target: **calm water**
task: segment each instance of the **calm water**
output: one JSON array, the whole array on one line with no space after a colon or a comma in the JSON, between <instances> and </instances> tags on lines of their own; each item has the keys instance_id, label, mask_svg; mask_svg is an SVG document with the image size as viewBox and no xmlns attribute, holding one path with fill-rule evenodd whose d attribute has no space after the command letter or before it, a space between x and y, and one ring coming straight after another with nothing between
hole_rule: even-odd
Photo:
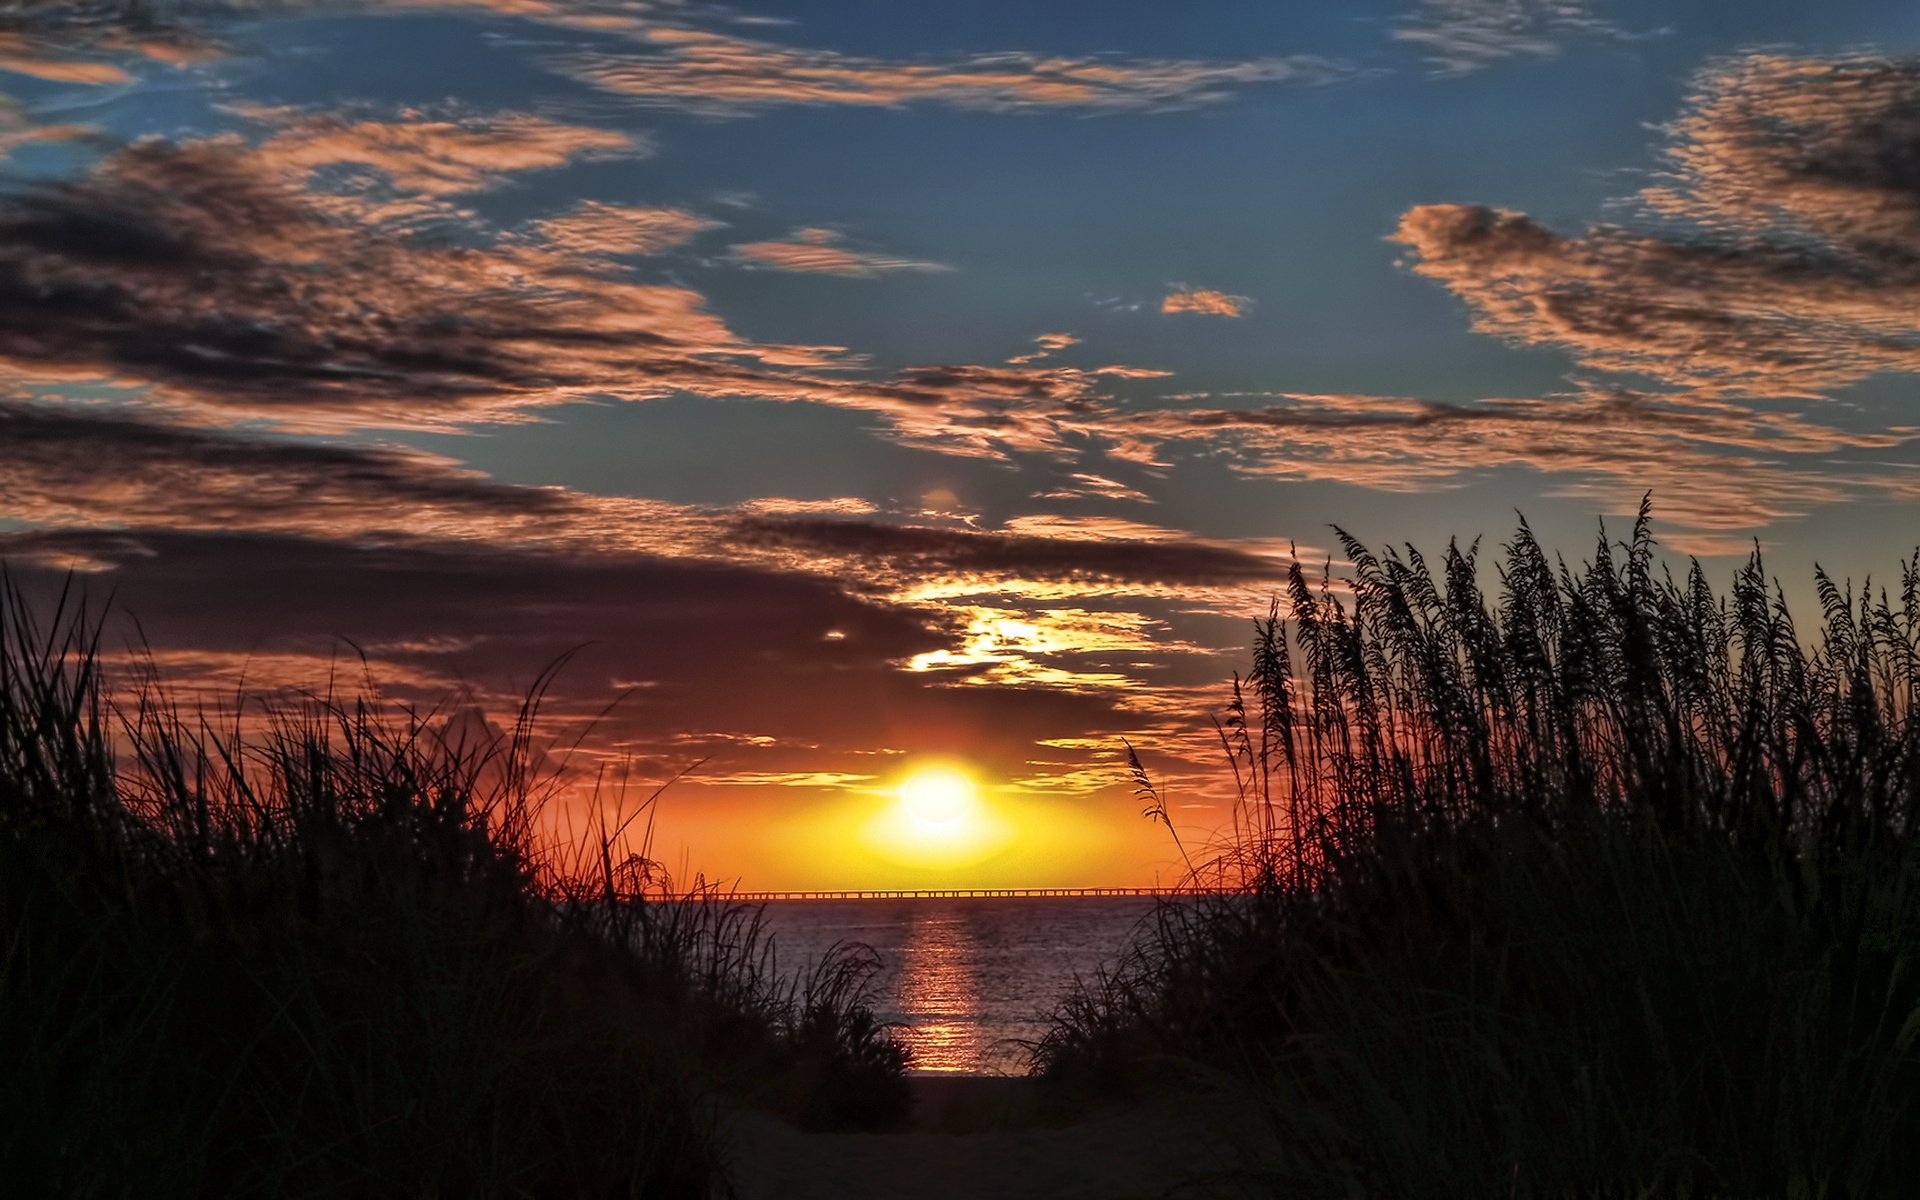
<instances>
[{"instance_id":1,"label":"calm water","mask_svg":"<svg viewBox=\"0 0 1920 1200\"><path fill-rule=\"evenodd\" d=\"M1137 922L1153 908L1152 899L1068 898L1061 897L776 902L766 905L782 965L798 966L815 960L836 940L862 941L880 952L884 969L875 981L879 1016L902 1023L919 1072L976 1072L1019 1071L1025 1055L1012 1039L1036 1039L1045 1031L1043 1016L1080 976L1116 958Z\"/></svg>"}]
</instances>

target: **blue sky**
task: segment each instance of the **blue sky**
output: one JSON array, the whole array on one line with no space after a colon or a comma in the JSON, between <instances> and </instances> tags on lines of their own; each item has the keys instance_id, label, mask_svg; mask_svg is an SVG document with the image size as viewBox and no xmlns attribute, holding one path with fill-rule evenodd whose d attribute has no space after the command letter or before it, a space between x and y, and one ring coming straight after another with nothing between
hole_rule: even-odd
<instances>
[{"instance_id":1,"label":"blue sky","mask_svg":"<svg viewBox=\"0 0 1920 1200\"><path fill-rule=\"evenodd\" d=\"M0 554L49 581L75 567L115 588L184 687L304 682L352 640L395 696L450 695L497 714L549 656L584 642L557 711L580 722L626 692L584 751L659 775L706 756L670 834L688 857L773 887L815 883L769 832L884 791L912 761L946 755L1083 838L1075 855L1007 850L1006 878L1136 879L1163 865L1116 780L1119 738L1146 746L1209 821L1204 713L1294 552L1318 565L1337 523L1376 543L1505 536L1517 510L1572 556L1652 490L1663 545L1724 575L1757 539L1796 596L1816 559L1840 575L1888 574L1919 538L1913 377L1920 360L1920 13L1910 4L1664 4L1569 0L1396 0L1379 4L830 2L734 7L610 0L428 0L380 4L177 0L137 23L113 2L1 11L0 365ZM919 879L898 862L863 877Z\"/></svg>"}]
</instances>

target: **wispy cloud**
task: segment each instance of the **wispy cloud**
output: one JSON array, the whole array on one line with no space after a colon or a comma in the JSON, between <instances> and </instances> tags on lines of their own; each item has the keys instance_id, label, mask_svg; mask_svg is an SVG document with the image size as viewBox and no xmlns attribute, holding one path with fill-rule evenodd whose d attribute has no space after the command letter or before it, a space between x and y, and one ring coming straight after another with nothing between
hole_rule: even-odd
<instances>
[{"instance_id":1,"label":"wispy cloud","mask_svg":"<svg viewBox=\"0 0 1920 1200\"><path fill-rule=\"evenodd\" d=\"M162 529L271 534L368 544L466 544L585 558L636 554L731 563L825 575L877 595L899 592L934 578L1045 579L1076 584L1084 595L1145 585L1230 584L1272 576L1275 563L1262 554L1152 526L1106 518L1036 517L1016 520L1000 531L898 523L856 497L810 500L768 497L721 509L499 482L447 458L399 446L293 440L162 422L41 401L0 401L0 505L15 520L47 527L135 531Z\"/></svg>"},{"instance_id":2,"label":"wispy cloud","mask_svg":"<svg viewBox=\"0 0 1920 1200\"><path fill-rule=\"evenodd\" d=\"M639 102L712 115L738 116L786 105L900 106L930 103L992 112L1068 108L1089 111L1169 110L1217 103L1250 86L1329 83L1357 73L1346 64L1306 54L1239 60L1177 59L1114 55L1056 55L1016 49L955 57L885 58L740 36L734 30L750 22L722 10L618 0L182 0L151 8L103 0L45 0L0 9L0 68L78 84L126 83L141 61L182 65L222 54L224 32L241 20L314 11L344 12L366 17L425 10L535 22L578 39L614 40L619 49L557 51L551 65L577 79Z\"/></svg>"},{"instance_id":3,"label":"wispy cloud","mask_svg":"<svg viewBox=\"0 0 1920 1200\"><path fill-rule=\"evenodd\" d=\"M635 499L592 497L559 489L503 485L445 458L398 446L331 444L247 435L200 426L170 424L43 402L0 401L0 505L13 519L41 526L98 529L160 529L270 533L362 543L472 542L531 551L692 554L724 535L721 520L681 506Z\"/></svg>"},{"instance_id":4,"label":"wispy cloud","mask_svg":"<svg viewBox=\"0 0 1920 1200\"><path fill-rule=\"evenodd\" d=\"M183 143L146 140L106 155L89 173L63 183L20 186L0 198L0 355L23 380L149 386L156 402L303 431L438 427L513 418L532 408L596 395L645 400L676 394L822 404L873 413L886 436L942 452L978 457L1066 452L1062 418L1099 402L1108 380L1157 376L1158 371L1119 364L1088 368L1038 364L934 364L882 375L840 348L760 343L738 336L689 287L634 283L606 266L603 242L565 216L525 237L468 237L468 246L410 236L415 210L390 198L313 190L305 161L281 162L230 136ZM588 210L591 224L619 226L628 214Z\"/></svg>"},{"instance_id":5,"label":"wispy cloud","mask_svg":"<svg viewBox=\"0 0 1920 1200\"><path fill-rule=\"evenodd\" d=\"M0 71L26 75L54 82L94 85L124 83L132 78L127 71L111 62L95 61L64 56L54 48L16 33L0 33Z\"/></svg>"},{"instance_id":6,"label":"wispy cloud","mask_svg":"<svg viewBox=\"0 0 1920 1200\"><path fill-rule=\"evenodd\" d=\"M1233 295L1212 289L1180 287L1163 298L1159 310L1164 314L1192 314L1233 318L1243 317L1252 304L1247 296Z\"/></svg>"},{"instance_id":7,"label":"wispy cloud","mask_svg":"<svg viewBox=\"0 0 1920 1200\"><path fill-rule=\"evenodd\" d=\"M277 130L251 151L264 170L283 170L292 176L330 166L350 164L379 170L395 188L430 196L445 196L485 190L514 173L558 167L574 161L621 157L643 157L653 150L646 138L623 132L566 124L518 113L447 119L358 120L335 115L237 106L235 112Z\"/></svg>"},{"instance_id":8,"label":"wispy cloud","mask_svg":"<svg viewBox=\"0 0 1920 1200\"><path fill-rule=\"evenodd\" d=\"M585 201L566 214L537 222L534 228L538 237L555 251L586 262L606 256L653 255L677 248L705 231L720 227L721 223L678 208L633 207Z\"/></svg>"},{"instance_id":9,"label":"wispy cloud","mask_svg":"<svg viewBox=\"0 0 1920 1200\"><path fill-rule=\"evenodd\" d=\"M133 81L133 70L143 63L184 66L218 56L222 49L212 31L228 21L256 12L260 6L251 0L179 0L163 5L148 6L115 0L28 0L0 6L0 69L53 82L83 85L116 85Z\"/></svg>"},{"instance_id":10,"label":"wispy cloud","mask_svg":"<svg viewBox=\"0 0 1920 1200\"><path fill-rule=\"evenodd\" d=\"M1472 205L1427 205L1407 212L1393 238L1410 249L1412 270L1442 283L1474 309L1477 329L1522 343L1562 346L1587 368L1638 374L1674 387L1734 395L1817 396L1880 371L1920 372L1920 213L1911 164L1920 98L1920 62L1877 59L1791 59L1760 56L1737 59L1706 72L1691 108L1670 127L1672 180L1643 194L1636 224L1596 226L1575 237L1557 233L1521 213Z\"/></svg>"},{"instance_id":11,"label":"wispy cloud","mask_svg":"<svg viewBox=\"0 0 1920 1200\"><path fill-rule=\"evenodd\" d=\"M1014 365L1023 365L1045 360L1079 343L1080 339L1074 335L1062 332L1047 332L1039 335L1033 339L1034 350L1008 358L1008 363Z\"/></svg>"},{"instance_id":12,"label":"wispy cloud","mask_svg":"<svg viewBox=\"0 0 1920 1200\"><path fill-rule=\"evenodd\" d=\"M1090 472L1071 472L1049 489L1035 494L1035 499L1099 499L1151 503L1153 498L1145 492L1104 475Z\"/></svg>"},{"instance_id":13,"label":"wispy cloud","mask_svg":"<svg viewBox=\"0 0 1920 1200\"><path fill-rule=\"evenodd\" d=\"M889 272L935 272L952 270L943 264L859 250L845 244L843 235L831 229L811 227L797 230L787 239L736 244L731 248L736 260L746 265L792 272L829 274L853 277L867 277Z\"/></svg>"},{"instance_id":14,"label":"wispy cloud","mask_svg":"<svg viewBox=\"0 0 1920 1200\"><path fill-rule=\"evenodd\" d=\"M1603 507L1630 506L1647 487L1657 492L1663 518L1678 528L1672 540L1693 549L1721 551L1781 518L1803 515L1814 507L1861 497L1920 498L1920 473L1861 464L1836 472L1829 459L1849 452L1880 451L1920 441L1920 425L1866 433L1818 423L1799 411L1767 409L1699 396L1680 397L1591 387L1559 396L1454 404L1367 395L1295 395L1261 408L1148 411L1110 418L1120 454L1155 462L1169 444L1198 441L1214 448L1239 470L1268 478L1332 481L1386 491L1429 492L1503 468L1524 467L1560 479L1555 492L1600 501Z\"/></svg>"},{"instance_id":15,"label":"wispy cloud","mask_svg":"<svg viewBox=\"0 0 1920 1200\"><path fill-rule=\"evenodd\" d=\"M1627 36L1619 25L1596 14L1598 5L1587 0L1419 0L1418 6L1394 27L1393 38L1420 47L1435 73L1447 77L1474 73L1508 58L1555 58L1569 41L1584 38L1619 38Z\"/></svg>"},{"instance_id":16,"label":"wispy cloud","mask_svg":"<svg viewBox=\"0 0 1920 1200\"><path fill-rule=\"evenodd\" d=\"M1314 84L1345 77L1352 71L1327 60L1306 56L1227 61L1050 55L1016 51L943 60L889 59L795 46L688 27L655 26L632 31L638 48L630 52L578 54L558 60L559 68L593 85L647 103L718 115L739 115L782 105L842 105L892 107L923 103L995 111L1061 108L1101 111L1173 109L1218 102L1245 87L1283 83Z\"/></svg>"},{"instance_id":17,"label":"wispy cloud","mask_svg":"<svg viewBox=\"0 0 1920 1200\"><path fill-rule=\"evenodd\" d=\"M768 770L830 770L850 749L883 744L882 711L948 727L970 708L948 691L990 679L1007 686L991 712L979 712L981 743L1020 763L1032 742L1137 721L1139 675L1159 663L1208 651L1161 635L1152 619L1097 598L1160 597L1236 610L1274 583L1284 562L1270 554L1134 523L1029 519L990 531L897 523L859 500L767 500L723 510L499 483L443 458L397 447L313 443L153 422L48 403L0 402L0 508L34 530L0 535L0 555L37 585L72 567L108 573L171 675L193 688L245 674L255 687L315 684L336 637L352 637L380 679L442 689L455 679L526 680L556 654L593 639L592 666L553 698L562 713L592 714L613 686L647 685L597 736L596 744L665 752L680 733L723 738L729 730L776 731L769 743L815 743L809 766L776 747L760 759ZM818 697L803 715L778 698L794 693ZM751 690L717 682L752 676Z\"/></svg>"},{"instance_id":18,"label":"wispy cloud","mask_svg":"<svg viewBox=\"0 0 1920 1200\"><path fill-rule=\"evenodd\" d=\"M0 201L0 355L24 375L113 378L158 384L171 399L301 427L433 424L494 415L588 391L624 375L660 392L673 388L662 377L704 387L743 370L727 358L821 365L838 357L798 348L748 347L685 288L635 285L573 273L566 260L526 248L475 249L415 240L382 227L377 213L347 197L309 193L235 138L188 143L142 142L112 154L81 179L17 190Z\"/></svg>"}]
</instances>

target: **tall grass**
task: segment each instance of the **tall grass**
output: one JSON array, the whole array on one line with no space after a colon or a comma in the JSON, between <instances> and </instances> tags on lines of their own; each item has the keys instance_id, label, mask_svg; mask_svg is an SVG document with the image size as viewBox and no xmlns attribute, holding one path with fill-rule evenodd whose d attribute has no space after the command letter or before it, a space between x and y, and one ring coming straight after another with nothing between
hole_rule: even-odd
<instances>
[{"instance_id":1,"label":"tall grass","mask_svg":"<svg viewBox=\"0 0 1920 1200\"><path fill-rule=\"evenodd\" d=\"M1901 566L1896 589L1849 589L1818 573L1819 625L1801 631L1756 552L1721 596L1695 561L1680 578L1659 567L1646 507L1624 543L1601 537L1592 560L1576 568L1547 556L1524 523L1506 548L1489 595L1476 546L1451 545L1436 566L1413 549L1376 555L1342 532L1350 579L1292 571L1285 602L1256 623L1250 674L1236 679L1217 731L1237 783L1230 833L1195 869L1238 895L1164 905L1121 964L1067 999L1035 1061L1053 1080L1135 1085L1171 1062L1200 1067L1266 1120L1259 1177L1286 1194L1393 1196L1905 1196L1920 1189L1920 874L1914 821L1920 794L1920 553Z\"/></svg>"},{"instance_id":2,"label":"tall grass","mask_svg":"<svg viewBox=\"0 0 1920 1200\"><path fill-rule=\"evenodd\" d=\"M568 847L543 842L541 812L560 784L551 747L538 741L538 686L505 737L462 740L436 715L321 694L218 717L180 711L151 677L116 691L103 674L99 619L69 594L45 614L8 588L0 598L0 1040L7 1068L0 1092L0 1174L24 1196L710 1196L722 1185L714 1096L731 1093L781 1105L815 1124L874 1123L904 1108L903 1052L873 1019L865 989L872 961L854 948L832 954L803 980L781 975L760 913L709 888L675 889L611 821Z\"/></svg>"}]
</instances>

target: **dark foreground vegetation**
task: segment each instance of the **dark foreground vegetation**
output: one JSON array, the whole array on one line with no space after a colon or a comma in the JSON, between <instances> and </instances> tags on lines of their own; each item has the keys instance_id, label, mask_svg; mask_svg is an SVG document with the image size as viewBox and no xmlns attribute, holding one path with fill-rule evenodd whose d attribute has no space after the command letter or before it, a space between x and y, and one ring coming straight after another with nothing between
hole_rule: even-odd
<instances>
[{"instance_id":1,"label":"dark foreground vegetation","mask_svg":"<svg viewBox=\"0 0 1920 1200\"><path fill-rule=\"evenodd\" d=\"M739 1094L817 1126L886 1122L906 1105L901 1050L874 1021L863 990L871 964L857 949L833 955L802 979L779 976L757 911L704 891L663 896L655 870L606 825L572 847L543 841L539 809L558 779L535 735L533 703L506 737L460 739L431 716L320 696L244 710L223 724L175 710L153 683L109 694L95 622L69 604L39 614L11 591L0 597L0 1184L5 1195L98 1197L319 1196L498 1197L710 1196L719 1177L714 1096Z\"/></svg>"},{"instance_id":2,"label":"dark foreground vegetation","mask_svg":"<svg viewBox=\"0 0 1920 1200\"><path fill-rule=\"evenodd\" d=\"M1523 524L1485 594L1474 549L1451 547L1435 571L1414 551L1380 557L1345 539L1354 576L1340 588L1293 573L1286 612L1257 623L1253 662L1219 725L1240 791L1231 840L1195 868L1246 894L1164 905L1123 964L1062 1006L1035 1062L1054 1084L1107 1090L1201 1077L1260 1118L1248 1149L1255 1191L1313 1197L1916 1196L1920 1182L1920 554L1902 568L1897 588L1854 595L1820 575L1821 625L1799 631L1756 554L1721 598L1696 565L1681 579L1658 569L1644 511L1631 536L1576 570L1548 559ZM1149 815L1167 811L1135 762Z\"/></svg>"}]
</instances>

